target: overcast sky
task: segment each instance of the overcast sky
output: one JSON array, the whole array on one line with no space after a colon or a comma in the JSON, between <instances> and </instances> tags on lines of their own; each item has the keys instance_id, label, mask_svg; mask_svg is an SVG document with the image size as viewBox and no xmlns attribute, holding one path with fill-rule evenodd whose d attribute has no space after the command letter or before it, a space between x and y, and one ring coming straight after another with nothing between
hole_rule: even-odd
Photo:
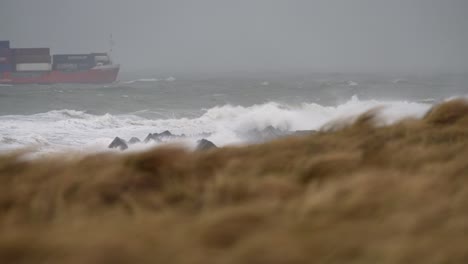
<instances>
[{"instance_id":1,"label":"overcast sky","mask_svg":"<svg viewBox=\"0 0 468 264\"><path fill-rule=\"evenodd\" d=\"M14 47L51 47L54 53L107 51L109 35L113 34L116 44L113 55L125 70L146 69L188 71L293 71L297 70L316 71L468 71L468 0L0 0L0 39L10 39Z\"/></svg>"}]
</instances>

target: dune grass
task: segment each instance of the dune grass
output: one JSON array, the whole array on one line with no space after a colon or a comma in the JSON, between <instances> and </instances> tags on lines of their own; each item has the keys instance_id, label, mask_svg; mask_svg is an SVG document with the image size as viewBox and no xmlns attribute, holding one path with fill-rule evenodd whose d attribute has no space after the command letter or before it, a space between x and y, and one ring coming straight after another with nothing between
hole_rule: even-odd
<instances>
[{"instance_id":1,"label":"dune grass","mask_svg":"<svg viewBox=\"0 0 468 264\"><path fill-rule=\"evenodd\" d=\"M20 154L0 155L0 263L205 263L293 263L468 263L468 102L455 100L435 106L422 120L405 120L390 126L375 126L376 118L373 112L365 113L352 125L310 135L285 138L263 144L244 147L229 147L201 152L192 152L176 147L162 147L142 153L114 154L99 154L71 157L50 157L31 160L20 159Z\"/></svg>"}]
</instances>

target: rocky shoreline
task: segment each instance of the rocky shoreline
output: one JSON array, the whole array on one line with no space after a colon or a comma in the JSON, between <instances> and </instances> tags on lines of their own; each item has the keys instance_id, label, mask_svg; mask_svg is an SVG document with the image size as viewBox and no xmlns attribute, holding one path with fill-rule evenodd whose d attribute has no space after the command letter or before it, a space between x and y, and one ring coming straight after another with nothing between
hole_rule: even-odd
<instances>
[{"instance_id":1,"label":"rocky shoreline","mask_svg":"<svg viewBox=\"0 0 468 264\"><path fill-rule=\"evenodd\" d=\"M127 150L131 145L138 144L145 144L153 142L159 143L170 142L175 140L188 138L185 134L177 135L167 130L164 131L159 133L149 133L145 139L141 140L137 137L131 137L128 141L118 136L109 144L108 148L113 149ZM308 130L286 131L275 128L273 126L269 126L261 130L251 130L245 135L248 143L261 143L287 136L302 135L313 134L318 132L314 130ZM219 147L216 144L205 138L211 135L208 133L204 133L197 136L200 138L196 140L196 145L195 150L206 150Z\"/></svg>"}]
</instances>

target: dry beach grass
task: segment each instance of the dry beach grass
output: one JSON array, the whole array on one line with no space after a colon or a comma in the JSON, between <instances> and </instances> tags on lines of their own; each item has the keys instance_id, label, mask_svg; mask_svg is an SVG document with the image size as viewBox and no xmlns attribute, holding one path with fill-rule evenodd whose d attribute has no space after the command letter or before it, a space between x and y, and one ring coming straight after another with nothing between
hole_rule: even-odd
<instances>
[{"instance_id":1,"label":"dry beach grass","mask_svg":"<svg viewBox=\"0 0 468 264\"><path fill-rule=\"evenodd\" d=\"M71 158L55 157L25 160L13 154L0 156L0 263L204 263L298 263L468 263L468 104L461 99L437 105L422 120L405 120L391 126L375 127L375 114L370 112L363 115L351 126L311 135L283 138L268 143L243 147L230 147L194 153L180 148L164 147L142 153L114 154L98 154Z\"/></svg>"}]
</instances>

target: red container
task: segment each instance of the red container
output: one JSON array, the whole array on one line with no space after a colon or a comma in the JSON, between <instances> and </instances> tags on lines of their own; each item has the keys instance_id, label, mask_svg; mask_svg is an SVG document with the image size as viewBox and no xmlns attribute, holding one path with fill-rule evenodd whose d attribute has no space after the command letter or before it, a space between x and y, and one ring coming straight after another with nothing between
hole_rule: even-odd
<instances>
[{"instance_id":1,"label":"red container","mask_svg":"<svg viewBox=\"0 0 468 264\"><path fill-rule=\"evenodd\" d=\"M50 55L50 48L18 48L16 49L12 49L13 53L13 55L18 56L31 56L38 55Z\"/></svg>"}]
</instances>

